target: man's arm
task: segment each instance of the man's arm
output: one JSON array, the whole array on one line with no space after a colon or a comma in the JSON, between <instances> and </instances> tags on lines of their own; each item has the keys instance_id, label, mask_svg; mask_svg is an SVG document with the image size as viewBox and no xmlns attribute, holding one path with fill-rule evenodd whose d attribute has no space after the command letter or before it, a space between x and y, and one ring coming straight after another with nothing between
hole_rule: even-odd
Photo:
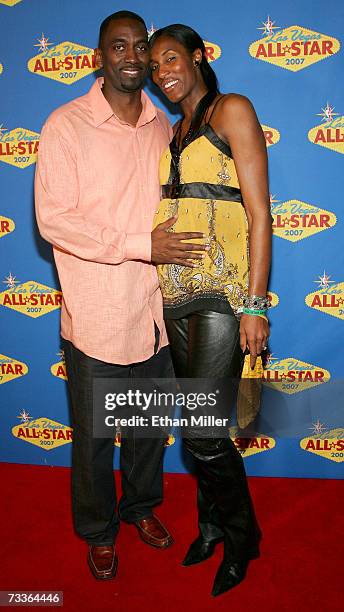
<instances>
[{"instance_id":1,"label":"man's arm","mask_svg":"<svg viewBox=\"0 0 344 612\"><path fill-rule=\"evenodd\" d=\"M89 221L78 208L78 202L79 194L77 168L69 145L53 126L48 123L44 127L41 135L35 179L35 202L37 222L41 235L49 242L57 247L82 259L101 263L116 264L129 260L151 261L151 232L130 234L117 230L113 227L99 225Z\"/></svg>"}]
</instances>

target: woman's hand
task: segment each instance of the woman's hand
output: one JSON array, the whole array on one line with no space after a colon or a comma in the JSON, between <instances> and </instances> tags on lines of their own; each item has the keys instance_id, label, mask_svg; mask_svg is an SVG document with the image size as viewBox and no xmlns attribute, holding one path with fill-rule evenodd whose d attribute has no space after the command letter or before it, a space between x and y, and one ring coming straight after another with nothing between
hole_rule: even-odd
<instances>
[{"instance_id":1,"label":"woman's hand","mask_svg":"<svg viewBox=\"0 0 344 612\"><path fill-rule=\"evenodd\" d=\"M267 345L269 334L269 325L267 321L261 317L253 315L242 314L240 322L240 345L243 352L248 350L250 354L250 365L252 369L255 367L256 359L258 355L260 355Z\"/></svg>"}]
</instances>

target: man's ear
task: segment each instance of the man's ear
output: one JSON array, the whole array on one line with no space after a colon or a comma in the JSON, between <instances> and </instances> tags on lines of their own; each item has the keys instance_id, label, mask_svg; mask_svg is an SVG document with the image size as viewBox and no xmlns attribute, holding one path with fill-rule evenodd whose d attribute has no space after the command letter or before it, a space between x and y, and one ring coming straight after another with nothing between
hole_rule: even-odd
<instances>
[{"instance_id":1,"label":"man's ear","mask_svg":"<svg viewBox=\"0 0 344 612\"><path fill-rule=\"evenodd\" d=\"M95 61L97 68L102 68L103 66L103 56L102 52L100 48L96 48L94 51L95 55Z\"/></svg>"}]
</instances>

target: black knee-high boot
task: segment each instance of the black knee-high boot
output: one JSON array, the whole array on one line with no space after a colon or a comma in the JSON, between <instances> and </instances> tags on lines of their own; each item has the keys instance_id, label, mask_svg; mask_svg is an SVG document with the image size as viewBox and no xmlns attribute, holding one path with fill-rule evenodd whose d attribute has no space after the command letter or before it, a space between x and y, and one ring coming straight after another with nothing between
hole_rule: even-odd
<instances>
[{"instance_id":1,"label":"black knee-high boot","mask_svg":"<svg viewBox=\"0 0 344 612\"><path fill-rule=\"evenodd\" d=\"M204 454L205 445L209 441L202 439L197 440L197 455L195 452L196 448L195 441L184 440L186 446L194 456L197 474L197 498L199 535L191 545L187 553L183 562L185 566L196 564L207 559L213 554L216 544L224 539L224 533L221 527L221 517L217 507L212 480L209 476L203 465L204 461L198 457Z\"/></svg>"},{"instance_id":2,"label":"black knee-high boot","mask_svg":"<svg viewBox=\"0 0 344 612\"><path fill-rule=\"evenodd\" d=\"M221 468L221 460L216 468L222 472L222 482L226 482L226 486L217 486L217 508L221 518L221 523L224 534L224 557L215 578L212 592L214 596L220 595L240 583L245 577L249 560L259 557L259 544L261 533L257 523L248 486L242 458L232 442L227 440L227 451L222 458L222 470Z\"/></svg>"},{"instance_id":3,"label":"black knee-high boot","mask_svg":"<svg viewBox=\"0 0 344 612\"><path fill-rule=\"evenodd\" d=\"M246 478L243 462L241 457L232 441L228 438L220 439L186 440L186 446L193 455L196 461L198 475L200 508L199 519L200 535L192 545L186 559L191 555L193 559L198 558L194 563L210 556L215 548L215 544L222 536L224 540L224 559L215 578L213 596L232 588L244 578L249 560L259 556L259 546L260 532L255 516Z\"/></svg>"}]
</instances>

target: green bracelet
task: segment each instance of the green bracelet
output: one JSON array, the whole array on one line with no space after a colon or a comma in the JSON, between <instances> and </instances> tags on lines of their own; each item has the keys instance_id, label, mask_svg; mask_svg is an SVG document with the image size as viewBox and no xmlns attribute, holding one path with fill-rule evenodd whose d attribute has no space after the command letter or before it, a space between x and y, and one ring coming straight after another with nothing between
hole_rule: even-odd
<instances>
[{"instance_id":1,"label":"green bracelet","mask_svg":"<svg viewBox=\"0 0 344 612\"><path fill-rule=\"evenodd\" d=\"M266 310L264 310L252 309L243 307L242 309L242 313L245 314L257 316L264 315L266 314Z\"/></svg>"}]
</instances>

